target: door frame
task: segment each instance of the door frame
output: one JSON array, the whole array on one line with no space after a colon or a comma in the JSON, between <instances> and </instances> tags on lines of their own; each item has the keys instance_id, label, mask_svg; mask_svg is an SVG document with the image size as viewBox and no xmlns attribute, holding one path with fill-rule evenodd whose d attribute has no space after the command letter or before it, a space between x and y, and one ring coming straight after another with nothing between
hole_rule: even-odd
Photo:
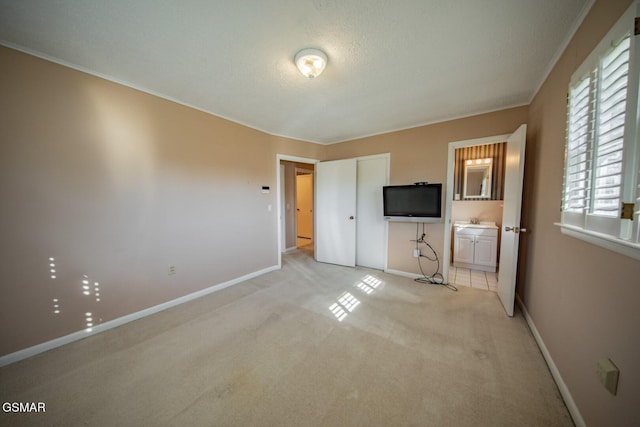
<instances>
[{"instance_id":1,"label":"door frame","mask_svg":"<svg viewBox=\"0 0 640 427\"><path fill-rule=\"evenodd\" d=\"M448 284L449 266L451 259L451 236L453 224L451 222L451 214L454 191L455 151L456 149L460 148L505 142L513 134L505 134L479 138L450 142L448 146L447 179L445 201L444 236L443 253L443 281Z\"/></svg>"},{"instance_id":2,"label":"door frame","mask_svg":"<svg viewBox=\"0 0 640 427\"><path fill-rule=\"evenodd\" d=\"M282 184L280 176L280 168L281 160L295 162L311 164L315 165L320 161L316 159L280 154L276 154L276 196L277 204L276 202L277 212L276 218L277 228L277 242L276 255L278 268L282 268L282 252L285 242L283 242L282 217L285 214L282 211L282 203L284 195L282 192ZM314 178L314 199L315 197L315 176ZM315 219L314 221L314 230L315 228Z\"/></svg>"}]
</instances>

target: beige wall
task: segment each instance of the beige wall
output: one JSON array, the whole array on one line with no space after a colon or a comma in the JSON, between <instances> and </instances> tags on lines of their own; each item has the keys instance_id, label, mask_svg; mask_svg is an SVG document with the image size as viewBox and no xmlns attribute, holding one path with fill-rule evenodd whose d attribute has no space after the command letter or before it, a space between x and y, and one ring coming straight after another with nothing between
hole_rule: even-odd
<instances>
[{"instance_id":1,"label":"beige wall","mask_svg":"<svg viewBox=\"0 0 640 427\"><path fill-rule=\"evenodd\" d=\"M553 224L560 220L560 213L566 113L566 97L570 76L631 2L627 0L597 1L572 41L530 106L526 163L524 224L532 231L522 239L528 250L524 258L526 269L521 268L520 294L587 425L636 425L640 392L640 309L640 261L632 259L564 235ZM617 396L611 395L601 386L595 373L597 360L609 356L620 369L620 381Z\"/></svg>"},{"instance_id":2,"label":"beige wall","mask_svg":"<svg viewBox=\"0 0 640 427\"><path fill-rule=\"evenodd\" d=\"M380 135L328 146L327 159L341 159L390 152L390 185L410 184L419 181L438 182L443 183L443 197L446 190L446 181L448 154L448 144L451 142L511 133L527 120L527 107L519 107L506 110ZM416 224L395 222L391 222L389 226L388 269L420 274L418 264L411 254L416 243L410 241L416 237ZM442 261L444 247L444 223L427 225L428 240ZM435 270L435 265L423 263L425 273L429 274Z\"/></svg>"},{"instance_id":3,"label":"beige wall","mask_svg":"<svg viewBox=\"0 0 640 427\"><path fill-rule=\"evenodd\" d=\"M1 75L0 82L0 192L2 196L0 297L0 356L86 328L86 312L91 312L96 325L235 278L277 265L276 153L311 158L323 158L325 146L276 137L107 81L11 50L0 46ZM56 279L50 278L48 257L55 257ZM87 274L91 289L89 296L83 294L82 279ZM100 301L96 301L94 282L99 282ZM261 194L263 184L272 187L270 194ZM172 264L177 274L167 275ZM61 313L52 313L57 302Z\"/></svg>"}]
</instances>

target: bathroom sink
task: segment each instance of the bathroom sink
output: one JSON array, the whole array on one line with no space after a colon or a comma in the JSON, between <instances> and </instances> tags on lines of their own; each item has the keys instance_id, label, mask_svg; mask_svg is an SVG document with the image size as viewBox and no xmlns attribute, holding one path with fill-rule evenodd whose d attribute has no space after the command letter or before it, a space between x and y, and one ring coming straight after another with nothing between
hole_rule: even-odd
<instances>
[{"instance_id":1,"label":"bathroom sink","mask_svg":"<svg viewBox=\"0 0 640 427\"><path fill-rule=\"evenodd\" d=\"M498 229L496 228L498 228L495 222L491 221L482 221L476 224L472 223L469 221L456 221L453 225L457 227L472 228Z\"/></svg>"}]
</instances>

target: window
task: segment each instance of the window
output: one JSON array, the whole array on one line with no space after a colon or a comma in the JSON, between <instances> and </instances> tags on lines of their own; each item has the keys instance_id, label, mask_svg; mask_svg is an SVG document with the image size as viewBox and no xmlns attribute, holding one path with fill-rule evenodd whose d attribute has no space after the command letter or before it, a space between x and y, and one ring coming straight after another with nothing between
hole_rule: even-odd
<instances>
[{"instance_id":1,"label":"window","mask_svg":"<svg viewBox=\"0 0 640 427\"><path fill-rule=\"evenodd\" d=\"M640 45L633 31L639 2L635 2L573 75L569 86L564 180L561 227L563 232L636 258L640 259L640 233L638 226L640 212L639 165L640 146L638 108Z\"/></svg>"}]
</instances>

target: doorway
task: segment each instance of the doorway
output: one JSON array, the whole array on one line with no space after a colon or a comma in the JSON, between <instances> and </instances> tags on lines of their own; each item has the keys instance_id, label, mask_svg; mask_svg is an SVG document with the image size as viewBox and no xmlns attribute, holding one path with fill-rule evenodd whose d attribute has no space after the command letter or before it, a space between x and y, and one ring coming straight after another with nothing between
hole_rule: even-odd
<instances>
[{"instance_id":1,"label":"doorway","mask_svg":"<svg viewBox=\"0 0 640 427\"><path fill-rule=\"evenodd\" d=\"M296 196L295 200L296 208L296 248L309 247L313 244L314 229L313 224L314 186L314 179L312 170L296 167L296 173L295 190Z\"/></svg>"},{"instance_id":2,"label":"doorway","mask_svg":"<svg viewBox=\"0 0 640 427\"><path fill-rule=\"evenodd\" d=\"M298 245L297 238L298 234L297 193L296 187L297 180L296 169L303 171L303 176L307 170L312 178L315 173L315 166L319 161L315 159L279 154L276 154L276 165L279 173L276 174L277 202L278 254L278 266L282 267L282 254L294 251L298 249ZM311 220L311 236L310 245L306 246L306 252L313 258L313 253L315 241L315 225L312 213ZM315 182L312 182L311 191L311 205L314 205Z\"/></svg>"},{"instance_id":3,"label":"doorway","mask_svg":"<svg viewBox=\"0 0 640 427\"><path fill-rule=\"evenodd\" d=\"M503 135L449 143L447 178L444 248L444 262L443 275L445 282L449 282L451 278L450 269L452 245L454 230L458 228L452 220L452 209L454 198L454 166L455 150L462 147L480 146L499 143L506 141L504 173L504 196L502 214L502 223L499 229L499 250L500 267L497 279L497 294L508 316L513 316L515 296L515 287L520 233L527 231L520 225L524 168L524 159L526 139L526 125L522 124L513 134ZM494 249L483 233L477 233L481 236L480 240L475 234L471 237L464 235L468 251L475 251L474 247L480 247L486 253L493 253L497 258L498 254L497 247ZM471 223L482 222L482 218L468 218L467 224ZM483 227L468 226L469 230ZM489 262L483 257L483 262Z\"/></svg>"},{"instance_id":4,"label":"doorway","mask_svg":"<svg viewBox=\"0 0 640 427\"><path fill-rule=\"evenodd\" d=\"M451 211L451 257L449 282L455 286L464 286L497 292L500 242L500 229L502 224L506 144L506 140L501 142L459 147L455 148L453 194L454 192Z\"/></svg>"}]
</instances>

